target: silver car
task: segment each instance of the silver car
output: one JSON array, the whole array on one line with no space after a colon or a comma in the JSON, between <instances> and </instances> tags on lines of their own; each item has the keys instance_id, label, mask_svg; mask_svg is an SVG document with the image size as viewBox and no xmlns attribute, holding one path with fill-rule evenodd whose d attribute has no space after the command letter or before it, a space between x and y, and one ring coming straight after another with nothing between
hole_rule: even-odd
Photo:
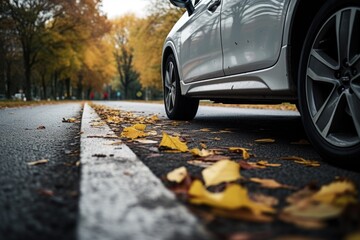
<instances>
[{"instance_id":1,"label":"silver car","mask_svg":"<svg viewBox=\"0 0 360 240\"><path fill-rule=\"evenodd\" d=\"M303 124L309 139L322 156L327 160L360 160L360 0L318 0L312 1L296 0L169 0L175 6L188 9L175 25L167 37L163 48L162 69L165 108L169 119L189 120L195 117L200 99L208 99L225 103L271 103L292 102L297 104L302 117Z\"/></svg>"}]
</instances>

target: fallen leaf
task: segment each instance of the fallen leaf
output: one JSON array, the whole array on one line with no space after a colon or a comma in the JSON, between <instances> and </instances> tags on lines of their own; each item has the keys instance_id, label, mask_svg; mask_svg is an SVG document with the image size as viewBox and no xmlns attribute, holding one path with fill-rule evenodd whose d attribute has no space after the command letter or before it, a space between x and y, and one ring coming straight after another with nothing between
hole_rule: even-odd
<instances>
[{"instance_id":1,"label":"fallen leaf","mask_svg":"<svg viewBox=\"0 0 360 240\"><path fill-rule=\"evenodd\" d=\"M206 187L210 186L217 185L224 182L230 182L235 181L241 178L240 173L240 168L239 164L229 160L222 160L203 170L202 173L204 179Z\"/></svg>"},{"instance_id":2,"label":"fallen leaf","mask_svg":"<svg viewBox=\"0 0 360 240\"><path fill-rule=\"evenodd\" d=\"M38 193L41 195L45 196L50 197L54 196L54 192L52 190L46 189L42 189L38 190Z\"/></svg>"},{"instance_id":3,"label":"fallen leaf","mask_svg":"<svg viewBox=\"0 0 360 240\"><path fill-rule=\"evenodd\" d=\"M167 179L172 182L181 183L186 177L188 173L187 174L187 169L185 167L181 167L172 171L167 174Z\"/></svg>"},{"instance_id":4,"label":"fallen leaf","mask_svg":"<svg viewBox=\"0 0 360 240\"><path fill-rule=\"evenodd\" d=\"M246 188L244 188L237 184L231 184L227 186L224 192L218 193L212 193L206 190L203 184L199 180L195 180L191 186L189 192L190 198L190 202L194 204L203 204L218 208L232 210L243 208L249 209L252 213L256 215L260 215L264 213L273 213L276 211L272 208L262 204L256 203L250 200L248 196L248 192Z\"/></svg>"},{"instance_id":5,"label":"fallen leaf","mask_svg":"<svg viewBox=\"0 0 360 240\"><path fill-rule=\"evenodd\" d=\"M27 165L32 166L43 164L45 164L49 162L49 160L48 159L44 159L42 160L35 161L31 162L28 162Z\"/></svg>"},{"instance_id":6,"label":"fallen leaf","mask_svg":"<svg viewBox=\"0 0 360 240\"><path fill-rule=\"evenodd\" d=\"M312 196L311 199L319 202L331 204L331 203L335 203L336 199L337 198L341 195L346 194L350 194L354 196L354 197L355 198L349 199L351 204L356 202L356 198L357 192L356 187L354 183L349 181L336 181L334 182L329 184L321 187L321 189ZM346 206L349 203L345 203Z\"/></svg>"},{"instance_id":7,"label":"fallen leaf","mask_svg":"<svg viewBox=\"0 0 360 240\"><path fill-rule=\"evenodd\" d=\"M279 204L279 200L276 198L272 196L265 195L260 193L256 193L251 195L251 199L255 201L256 202L261 203L270 207L273 207L278 205Z\"/></svg>"},{"instance_id":8,"label":"fallen leaf","mask_svg":"<svg viewBox=\"0 0 360 240\"><path fill-rule=\"evenodd\" d=\"M204 161L213 162L217 162L223 160L230 160L230 158L226 156L218 155L211 155L207 157L202 159Z\"/></svg>"},{"instance_id":9,"label":"fallen leaf","mask_svg":"<svg viewBox=\"0 0 360 240\"><path fill-rule=\"evenodd\" d=\"M298 163L306 166L313 167L319 167L320 165L320 163L316 161L310 160L306 160L306 159L294 156L289 156L291 157L282 157L281 160L286 160L295 161L293 162Z\"/></svg>"},{"instance_id":10,"label":"fallen leaf","mask_svg":"<svg viewBox=\"0 0 360 240\"><path fill-rule=\"evenodd\" d=\"M280 188L294 189L295 187L287 185L282 184L272 179L267 179L253 178L248 179L253 182L258 183L263 187L265 188L269 188L273 189Z\"/></svg>"},{"instance_id":11,"label":"fallen leaf","mask_svg":"<svg viewBox=\"0 0 360 240\"><path fill-rule=\"evenodd\" d=\"M74 118L64 118L63 117L62 122L67 123L74 123L78 121Z\"/></svg>"},{"instance_id":12,"label":"fallen leaf","mask_svg":"<svg viewBox=\"0 0 360 240\"><path fill-rule=\"evenodd\" d=\"M42 125L41 125L37 127L38 130L42 130L47 128L46 127Z\"/></svg>"},{"instance_id":13,"label":"fallen leaf","mask_svg":"<svg viewBox=\"0 0 360 240\"><path fill-rule=\"evenodd\" d=\"M258 165L268 167L280 167L281 165L282 164L269 163L268 161L262 160L255 163Z\"/></svg>"},{"instance_id":14,"label":"fallen leaf","mask_svg":"<svg viewBox=\"0 0 360 240\"><path fill-rule=\"evenodd\" d=\"M241 153L242 153L243 159L246 160L250 158L250 154L248 153L249 149L238 147L230 147L229 150L230 152Z\"/></svg>"},{"instance_id":15,"label":"fallen leaf","mask_svg":"<svg viewBox=\"0 0 360 240\"><path fill-rule=\"evenodd\" d=\"M211 155L214 155L213 152L205 149L200 150L197 148L195 148L189 151L191 152L193 156L200 157L207 157Z\"/></svg>"},{"instance_id":16,"label":"fallen leaf","mask_svg":"<svg viewBox=\"0 0 360 240\"><path fill-rule=\"evenodd\" d=\"M275 143L275 141L276 140L267 138L265 139L258 139L254 141L257 143Z\"/></svg>"},{"instance_id":17,"label":"fallen leaf","mask_svg":"<svg viewBox=\"0 0 360 240\"><path fill-rule=\"evenodd\" d=\"M160 143L159 148L162 149L167 149L174 150L182 152L187 152L188 150L186 143L180 141L179 137L173 137L168 135L167 133L163 132L163 137L161 142Z\"/></svg>"},{"instance_id":18,"label":"fallen leaf","mask_svg":"<svg viewBox=\"0 0 360 240\"><path fill-rule=\"evenodd\" d=\"M258 164L249 162L242 160L241 161L240 159L239 164L241 168L242 169L247 169L245 170L253 169L264 168L266 167L261 167L256 165Z\"/></svg>"},{"instance_id":19,"label":"fallen leaf","mask_svg":"<svg viewBox=\"0 0 360 240\"><path fill-rule=\"evenodd\" d=\"M343 209L333 206L329 204L304 204L303 207L300 203L295 205L291 205L283 209L284 213L288 213L292 216L303 218L323 220L337 217L341 214Z\"/></svg>"},{"instance_id":20,"label":"fallen leaf","mask_svg":"<svg viewBox=\"0 0 360 240\"><path fill-rule=\"evenodd\" d=\"M146 137L147 135L144 131L147 125L139 124L132 125L134 126L124 128L121 134L121 137L123 137L134 140L134 139Z\"/></svg>"}]
</instances>

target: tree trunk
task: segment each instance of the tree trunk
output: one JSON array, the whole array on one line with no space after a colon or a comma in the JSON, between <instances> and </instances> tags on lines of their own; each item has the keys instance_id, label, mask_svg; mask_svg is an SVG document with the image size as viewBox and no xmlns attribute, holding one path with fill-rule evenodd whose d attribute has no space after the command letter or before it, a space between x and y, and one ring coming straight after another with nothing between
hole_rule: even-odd
<instances>
[{"instance_id":1,"label":"tree trunk","mask_svg":"<svg viewBox=\"0 0 360 240\"><path fill-rule=\"evenodd\" d=\"M43 99L46 100L47 98L47 87L45 79L45 75L43 74L42 74L42 83L43 95Z\"/></svg>"}]
</instances>

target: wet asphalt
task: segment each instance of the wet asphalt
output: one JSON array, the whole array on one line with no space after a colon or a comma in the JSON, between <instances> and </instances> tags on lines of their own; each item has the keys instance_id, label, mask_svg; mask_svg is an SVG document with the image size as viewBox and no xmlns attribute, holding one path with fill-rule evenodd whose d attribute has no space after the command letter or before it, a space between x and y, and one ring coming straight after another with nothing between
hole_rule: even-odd
<instances>
[{"instance_id":1,"label":"wet asphalt","mask_svg":"<svg viewBox=\"0 0 360 240\"><path fill-rule=\"evenodd\" d=\"M76 223L78 211L79 174L80 170L76 163L79 159L79 141L80 123L62 123L63 118L81 117L81 104L60 104L20 108L0 109L0 236L0 240L23 239L36 240L47 239L76 239ZM48 163L32 166L27 163L39 160L48 160Z\"/></svg>"}]
</instances>

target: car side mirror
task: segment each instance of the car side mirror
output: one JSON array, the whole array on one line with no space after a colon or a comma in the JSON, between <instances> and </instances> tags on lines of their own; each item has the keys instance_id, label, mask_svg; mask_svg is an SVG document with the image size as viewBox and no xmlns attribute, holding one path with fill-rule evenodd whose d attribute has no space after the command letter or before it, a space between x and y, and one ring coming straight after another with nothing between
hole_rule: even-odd
<instances>
[{"instance_id":1,"label":"car side mirror","mask_svg":"<svg viewBox=\"0 0 360 240\"><path fill-rule=\"evenodd\" d=\"M170 0L170 1L174 6L182 8L186 8L189 15L190 17L193 14L194 10L194 5L193 5L191 0Z\"/></svg>"}]
</instances>

